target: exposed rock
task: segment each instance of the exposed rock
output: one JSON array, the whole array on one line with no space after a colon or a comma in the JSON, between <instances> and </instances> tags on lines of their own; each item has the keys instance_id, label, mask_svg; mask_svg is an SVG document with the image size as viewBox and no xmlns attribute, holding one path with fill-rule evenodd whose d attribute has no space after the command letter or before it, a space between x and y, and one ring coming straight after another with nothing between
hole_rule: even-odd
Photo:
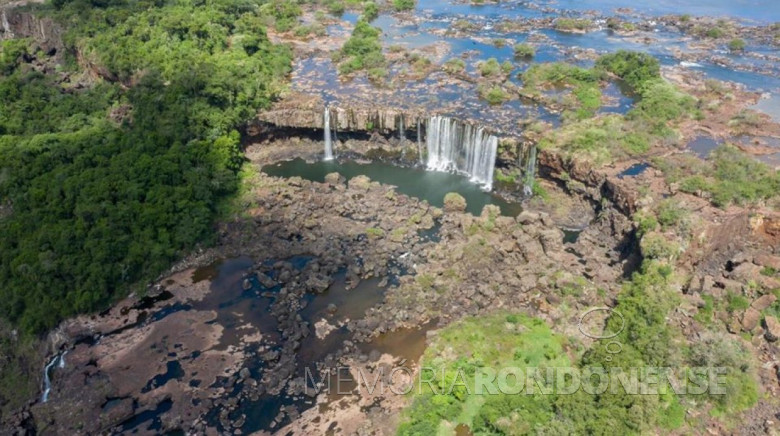
<instances>
[{"instance_id":1,"label":"exposed rock","mask_svg":"<svg viewBox=\"0 0 780 436\"><path fill-rule=\"evenodd\" d=\"M750 307L744 312L742 319L742 323L741 323L743 330L750 332L756 328L761 317L761 313L754 308Z\"/></svg>"},{"instance_id":2,"label":"exposed rock","mask_svg":"<svg viewBox=\"0 0 780 436\"><path fill-rule=\"evenodd\" d=\"M774 303L778 299L772 294L767 294L760 297L753 301L751 307L758 311L763 311Z\"/></svg>"},{"instance_id":3,"label":"exposed rock","mask_svg":"<svg viewBox=\"0 0 780 436\"><path fill-rule=\"evenodd\" d=\"M46 16L38 16L32 12L26 11L21 8L0 7L0 40L16 38L31 38L45 53L50 54L54 52L59 52L63 50L62 35L63 31L59 24L52 19Z\"/></svg>"},{"instance_id":4,"label":"exposed rock","mask_svg":"<svg viewBox=\"0 0 780 436\"><path fill-rule=\"evenodd\" d=\"M776 256L764 253L757 255L754 259L755 263L760 266L772 268L776 270L776 271L780 271L780 256Z\"/></svg>"},{"instance_id":5,"label":"exposed rock","mask_svg":"<svg viewBox=\"0 0 780 436\"><path fill-rule=\"evenodd\" d=\"M344 183L345 179L342 175L336 172L332 173L330 173L326 175L324 181L329 184L332 185L339 185Z\"/></svg>"},{"instance_id":6,"label":"exposed rock","mask_svg":"<svg viewBox=\"0 0 780 436\"><path fill-rule=\"evenodd\" d=\"M768 341L773 342L777 341L780 337L780 322L773 316L765 316L766 330L765 335Z\"/></svg>"},{"instance_id":7,"label":"exposed rock","mask_svg":"<svg viewBox=\"0 0 780 436\"><path fill-rule=\"evenodd\" d=\"M465 198L459 194L451 192L445 195L444 200L444 210L448 212L462 212L466 210L467 204Z\"/></svg>"},{"instance_id":8,"label":"exposed rock","mask_svg":"<svg viewBox=\"0 0 780 436\"><path fill-rule=\"evenodd\" d=\"M370 189L371 185L371 179L364 175L358 175L349 180L348 185L350 189L362 190L366 191Z\"/></svg>"}]
</instances>

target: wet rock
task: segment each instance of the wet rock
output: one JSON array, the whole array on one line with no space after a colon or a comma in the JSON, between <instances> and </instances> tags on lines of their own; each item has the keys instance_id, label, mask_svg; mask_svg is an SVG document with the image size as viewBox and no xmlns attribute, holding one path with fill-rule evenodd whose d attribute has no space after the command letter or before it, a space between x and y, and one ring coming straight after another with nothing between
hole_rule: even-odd
<instances>
[{"instance_id":1,"label":"wet rock","mask_svg":"<svg viewBox=\"0 0 780 436\"><path fill-rule=\"evenodd\" d=\"M765 318L766 329L765 336L768 341L773 342L777 341L780 337L780 321L775 317L768 314Z\"/></svg>"},{"instance_id":2,"label":"wet rock","mask_svg":"<svg viewBox=\"0 0 780 436\"><path fill-rule=\"evenodd\" d=\"M243 290L248 290L252 288L252 284L250 280L248 279L244 279L242 283L242 286Z\"/></svg>"},{"instance_id":3,"label":"wet rock","mask_svg":"<svg viewBox=\"0 0 780 436\"><path fill-rule=\"evenodd\" d=\"M327 312L331 314L335 314L338 309L336 305L332 303L329 303L327 307Z\"/></svg>"},{"instance_id":4,"label":"wet rock","mask_svg":"<svg viewBox=\"0 0 780 436\"><path fill-rule=\"evenodd\" d=\"M256 276L259 282L263 287L268 289L273 287L277 285L277 283L267 275L263 273L257 272Z\"/></svg>"},{"instance_id":5,"label":"wet rock","mask_svg":"<svg viewBox=\"0 0 780 436\"><path fill-rule=\"evenodd\" d=\"M304 284L305 288L310 292L319 293L323 292L329 288L332 282L332 278L319 274L314 273L308 276Z\"/></svg>"},{"instance_id":6,"label":"wet rock","mask_svg":"<svg viewBox=\"0 0 780 436\"><path fill-rule=\"evenodd\" d=\"M251 376L251 373L249 369L245 367L239 371L239 376L241 379L245 379Z\"/></svg>"}]
</instances>

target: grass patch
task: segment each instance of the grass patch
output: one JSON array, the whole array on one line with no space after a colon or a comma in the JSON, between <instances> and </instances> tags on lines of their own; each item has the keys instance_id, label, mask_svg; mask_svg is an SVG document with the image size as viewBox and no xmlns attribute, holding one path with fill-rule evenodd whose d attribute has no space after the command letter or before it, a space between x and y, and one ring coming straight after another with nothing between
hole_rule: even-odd
<instances>
[{"instance_id":1,"label":"grass patch","mask_svg":"<svg viewBox=\"0 0 780 436\"><path fill-rule=\"evenodd\" d=\"M709 159L705 161L692 157L687 159L677 158L673 160L667 159L656 159L657 167L663 171L668 183L678 183L681 191L708 197L715 206L725 207L731 204L743 205L761 203L777 197L780 190L780 176L777 171L747 155L735 147L728 145L723 145L714 150Z\"/></svg>"},{"instance_id":2,"label":"grass patch","mask_svg":"<svg viewBox=\"0 0 780 436\"><path fill-rule=\"evenodd\" d=\"M534 47L529 44L525 43L519 43L514 46L514 56L518 58L533 58L536 53Z\"/></svg>"},{"instance_id":3,"label":"grass patch","mask_svg":"<svg viewBox=\"0 0 780 436\"><path fill-rule=\"evenodd\" d=\"M342 48L335 56L334 60L338 62L338 70L340 74L345 75L364 70L368 72L371 79L378 82L387 76L386 65L386 60L382 51L382 46L380 40L381 30L372 26L363 18L359 19L351 36L346 42Z\"/></svg>"}]
</instances>

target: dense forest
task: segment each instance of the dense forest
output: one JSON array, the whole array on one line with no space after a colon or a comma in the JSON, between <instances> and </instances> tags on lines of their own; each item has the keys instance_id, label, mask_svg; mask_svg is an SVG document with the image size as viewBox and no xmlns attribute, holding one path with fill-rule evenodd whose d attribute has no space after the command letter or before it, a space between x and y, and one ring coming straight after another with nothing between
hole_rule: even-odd
<instances>
[{"instance_id":1,"label":"dense forest","mask_svg":"<svg viewBox=\"0 0 780 436\"><path fill-rule=\"evenodd\" d=\"M45 74L31 66L30 59L45 63L50 60L29 40L4 41L0 50L0 232L0 314L27 333L41 333L69 315L96 310L145 283L193 246L213 240L213 224L220 200L236 189L242 159L237 128L281 92L290 69L290 49L270 43L264 27L288 15L283 2L233 1L77 1L56 0L38 13L47 14L64 25L66 52L55 68L57 74ZM89 81L88 86L75 86L76 81Z\"/></svg>"}]
</instances>

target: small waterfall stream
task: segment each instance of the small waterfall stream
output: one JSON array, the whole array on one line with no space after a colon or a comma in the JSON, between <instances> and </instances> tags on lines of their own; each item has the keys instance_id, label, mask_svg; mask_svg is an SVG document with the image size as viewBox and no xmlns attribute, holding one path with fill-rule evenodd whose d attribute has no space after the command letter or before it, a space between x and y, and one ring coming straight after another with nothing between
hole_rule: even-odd
<instances>
[{"instance_id":1,"label":"small waterfall stream","mask_svg":"<svg viewBox=\"0 0 780 436\"><path fill-rule=\"evenodd\" d=\"M67 353L67 351L63 352L63 353L55 355L49 363L45 366L44 371L44 388L41 400L42 403L47 403L51 388L50 372L55 366L59 368L65 368L65 356Z\"/></svg>"},{"instance_id":2,"label":"small waterfall stream","mask_svg":"<svg viewBox=\"0 0 780 436\"><path fill-rule=\"evenodd\" d=\"M5 35L6 38L13 38L14 36L11 30L11 29L5 10L1 10L3 11L0 14L0 25L2 25L2 30Z\"/></svg>"},{"instance_id":3,"label":"small waterfall stream","mask_svg":"<svg viewBox=\"0 0 780 436\"><path fill-rule=\"evenodd\" d=\"M418 117L417 124L417 139L418 159L420 164L424 164L423 157L422 137L421 128L422 124L420 119Z\"/></svg>"},{"instance_id":4,"label":"small waterfall stream","mask_svg":"<svg viewBox=\"0 0 780 436\"><path fill-rule=\"evenodd\" d=\"M331 135L330 124L330 109L326 105L324 113L324 160L333 160L333 147Z\"/></svg>"},{"instance_id":5,"label":"small waterfall stream","mask_svg":"<svg viewBox=\"0 0 780 436\"><path fill-rule=\"evenodd\" d=\"M524 179L523 193L527 197L531 197L533 194L533 186L535 181L535 177L537 156L537 149L534 144L530 149L526 164Z\"/></svg>"},{"instance_id":6,"label":"small waterfall stream","mask_svg":"<svg viewBox=\"0 0 780 436\"><path fill-rule=\"evenodd\" d=\"M428 155L427 166L430 170L443 171L453 171L469 175L472 181L481 185L487 190L492 190L493 175L498 145L497 137L488 133L483 127L478 127L458 121L448 117L434 116L428 121L426 143Z\"/></svg>"}]
</instances>

